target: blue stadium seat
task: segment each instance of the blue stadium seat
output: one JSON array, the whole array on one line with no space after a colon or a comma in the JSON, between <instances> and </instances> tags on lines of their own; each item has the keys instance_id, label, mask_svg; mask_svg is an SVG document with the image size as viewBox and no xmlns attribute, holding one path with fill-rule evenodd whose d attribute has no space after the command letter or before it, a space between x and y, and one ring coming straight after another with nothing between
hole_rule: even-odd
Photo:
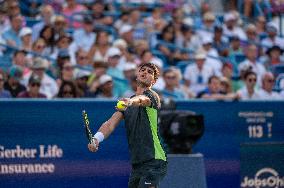
<instances>
[{"instance_id":1,"label":"blue stadium seat","mask_svg":"<svg viewBox=\"0 0 284 188\"><path fill-rule=\"evenodd\" d=\"M185 70L188 65L194 63L194 61L179 61L178 63L177 61L176 67L180 69L182 73L183 74Z\"/></svg>"},{"instance_id":2,"label":"blue stadium seat","mask_svg":"<svg viewBox=\"0 0 284 188\"><path fill-rule=\"evenodd\" d=\"M26 22L26 26L31 27L37 23L41 21L41 20L30 17L25 17Z\"/></svg>"},{"instance_id":3,"label":"blue stadium seat","mask_svg":"<svg viewBox=\"0 0 284 188\"><path fill-rule=\"evenodd\" d=\"M276 77L281 74L284 73L284 64L279 64L277 65L273 65L270 67L272 72Z\"/></svg>"},{"instance_id":4,"label":"blue stadium seat","mask_svg":"<svg viewBox=\"0 0 284 188\"><path fill-rule=\"evenodd\" d=\"M3 55L5 56L0 56L0 68L6 71L7 70L8 70L11 65L12 67L12 61L10 57L8 56L7 56Z\"/></svg>"}]
</instances>

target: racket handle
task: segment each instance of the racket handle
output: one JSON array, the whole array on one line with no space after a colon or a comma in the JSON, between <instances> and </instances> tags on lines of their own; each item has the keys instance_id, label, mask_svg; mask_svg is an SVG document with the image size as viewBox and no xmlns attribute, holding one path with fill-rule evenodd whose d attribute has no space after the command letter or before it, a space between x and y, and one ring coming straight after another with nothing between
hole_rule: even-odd
<instances>
[{"instance_id":1,"label":"racket handle","mask_svg":"<svg viewBox=\"0 0 284 188\"><path fill-rule=\"evenodd\" d=\"M95 138L92 138L91 143L96 149L97 145L95 141Z\"/></svg>"}]
</instances>

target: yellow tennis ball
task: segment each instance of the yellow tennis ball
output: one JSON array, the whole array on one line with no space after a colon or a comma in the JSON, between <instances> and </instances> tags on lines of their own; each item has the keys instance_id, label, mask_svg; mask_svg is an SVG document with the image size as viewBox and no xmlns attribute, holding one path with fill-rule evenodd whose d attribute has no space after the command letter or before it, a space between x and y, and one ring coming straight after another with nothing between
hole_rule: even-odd
<instances>
[{"instance_id":1,"label":"yellow tennis ball","mask_svg":"<svg viewBox=\"0 0 284 188\"><path fill-rule=\"evenodd\" d=\"M123 101L118 101L116 106L118 110L124 110L126 107L126 103Z\"/></svg>"}]
</instances>

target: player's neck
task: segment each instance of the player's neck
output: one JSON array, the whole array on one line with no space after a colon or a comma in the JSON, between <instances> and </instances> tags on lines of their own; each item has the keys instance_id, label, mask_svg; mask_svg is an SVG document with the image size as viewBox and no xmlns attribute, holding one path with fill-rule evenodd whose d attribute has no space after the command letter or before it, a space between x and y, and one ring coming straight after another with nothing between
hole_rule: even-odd
<instances>
[{"instance_id":1,"label":"player's neck","mask_svg":"<svg viewBox=\"0 0 284 188\"><path fill-rule=\"evenodd\" d=\"M144 91L148 90L151 88L149 87L140 87L138 86L136 90L136 95L140 95L144 93Z\"/></svg>"}]
</instances>

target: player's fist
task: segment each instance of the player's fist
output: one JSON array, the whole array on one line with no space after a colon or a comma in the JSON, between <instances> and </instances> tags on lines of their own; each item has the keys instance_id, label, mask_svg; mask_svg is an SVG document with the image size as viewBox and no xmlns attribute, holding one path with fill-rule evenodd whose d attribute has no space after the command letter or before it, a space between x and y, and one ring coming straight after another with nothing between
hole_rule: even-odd
<instances>
[{"instance_id":1,"label":"player's fist","mask_svg":"<svg viewBox=\"0 0 284 188\"><path fill-rule=\"evenodd\" d=\"M92 143L89 143L88 146L89 151L94 152L98 151L99 143L97 139L93 139Z\"/></svg>"}]
</instances>

